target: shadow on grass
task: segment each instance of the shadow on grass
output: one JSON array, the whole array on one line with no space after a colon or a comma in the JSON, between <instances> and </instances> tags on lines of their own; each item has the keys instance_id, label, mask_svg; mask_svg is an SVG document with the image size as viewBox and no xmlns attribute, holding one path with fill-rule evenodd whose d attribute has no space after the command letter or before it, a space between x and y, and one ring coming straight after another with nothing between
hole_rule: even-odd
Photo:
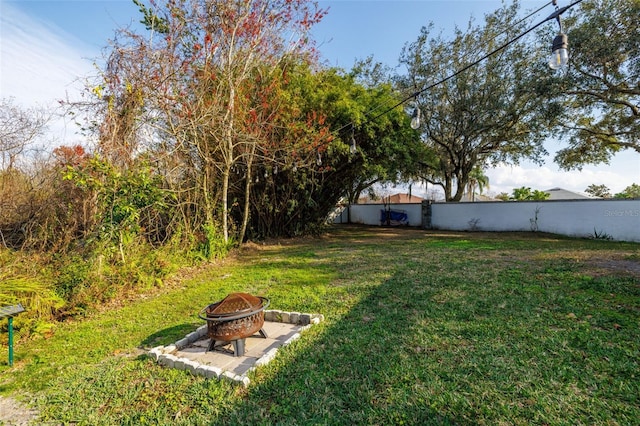
<instances>
[{"instance_id":1,"label":"shadow on grass","mask_svg":"<svg viewBox=\"0 0 640 426\"><path fill-rule=\"evenodd\" d=\"M439 377L429 377L428 372L419 371L430 363L416 358L416 338L414 332L426 318L422 309L433 291L414 291L409 298L405 292L412 286L397 277L393 277L377 287L335 323L329 318L326 324L308 330L303 339L282 350L272 363L256 372L255 382L245 399L219 420L231 424L421 424L461 424L473 416L473 409L461 398L447 401L440 399ZM425 351L417 357L434 357Z\"/></svg>"},{"instance_id":2,"label":"shadow on grass","mask_svg":"<svg viewBox=\"0 0 640 426\"><path fill-rule=\"evenodd\" d=\"M404 253L401 245L383 248L376 254L389 260L373 274L386 268L390 271L383 280L369 279L361 274L360 280L369 282L356 291L360 300L341 316L327 319L326 324L308 330L304 338L283 349L272 363L257 370L251 386L243 399L211 422L215 424L405 424L420 425L465 424L569 424L631 421L639 415L637 391L633 370L639 367L636 357L638 332L631 327L616 330L597 328L598 317L605 315L610 300L596 298L589 292L582 293L564 276L559 277L564 285L548 286L544 282L556 277L543 275L543 265L529 262L514 264L510 258L514 250L527 250L527 244L518 241L509 247L507 259L488 259L481 250L494 247L491 241L483 240L476 245L481 249L474 253L428 257L428 250L420 254ZM634 282L627 281L625 292L635 296ZM394 256L415 256L401 262L392 262ZM337 267L348 271L352 257ZM446 263L446 271L438 267Z\"/></svg>"},{"instance_id":3,"label":"shadow on grass","mask_svg":"<svg viewBox=\"0 0 640 426\"><path fill-rule=\"evenodd\" d=\"M163 329L150 335L142 341L140 347L143 348L150 349L154 347L167 345L183 338L187 334L195 330L193 323L185 323Z\"/></svg>"}]
</instances>

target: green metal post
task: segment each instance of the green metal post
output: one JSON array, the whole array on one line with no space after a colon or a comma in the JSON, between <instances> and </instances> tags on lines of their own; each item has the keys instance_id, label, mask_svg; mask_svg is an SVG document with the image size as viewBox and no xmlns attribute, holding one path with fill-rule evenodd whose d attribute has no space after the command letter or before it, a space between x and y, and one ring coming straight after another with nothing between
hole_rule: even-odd
<instances>
[{"instance_id":1,"label":"green metal post","mask_svg":"<svg viewBox=\"0 0 640 426\"><path fill-rule=\"evenodd\" d=\"M13 366L13 317L9 316L8 319L8 345L9 349L8 362L9 366Z\"/></svg>"},{"instance_id":2,"label":"green metal post","mask_svg":"<svg viewBox=\"0 0 640 426\"><path fill-rule=\"evenodd\" d=\"M25 310L21 304L9 306L0 306L0 319L6 317L8 318L8 331L9 361L8 359L9 366L13 366L13 316L20 313L25 312Z\"/></svg>"}]
</instances>

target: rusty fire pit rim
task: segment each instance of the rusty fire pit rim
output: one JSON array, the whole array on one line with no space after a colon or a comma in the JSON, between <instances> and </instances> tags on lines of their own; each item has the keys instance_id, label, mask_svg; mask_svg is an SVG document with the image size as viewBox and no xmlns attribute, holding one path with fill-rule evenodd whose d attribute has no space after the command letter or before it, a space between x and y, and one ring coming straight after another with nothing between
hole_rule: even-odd
<instances>
[{"instance_id":1,"label":"rusty fire pit rim","mask_svg":"<svg viewBox=\"0 0 640 426\"><path fill-rule=\"evenodd\" d=\"M208 305L199 312L198 316L201 320L208 321L226 322L244 318L254 315L263 311L269 306L270 302L269 298L261 296L254 296L262 302L258 308L251 307L239 311L228 313L217 314L209 316L205 311L212 306L220 304L225 299ZM204 312L205 316L202 315Z\"/></svg>"}]
</instances>

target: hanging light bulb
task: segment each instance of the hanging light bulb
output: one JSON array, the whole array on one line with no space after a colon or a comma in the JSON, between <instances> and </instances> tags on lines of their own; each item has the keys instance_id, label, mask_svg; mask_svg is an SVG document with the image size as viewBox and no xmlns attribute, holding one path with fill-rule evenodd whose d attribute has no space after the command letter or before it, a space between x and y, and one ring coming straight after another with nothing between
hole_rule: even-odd
<instances>
[{"instance_id":1,"label":"hanging light bulb","mask_svg":"<svg viewBox=\"0 0 640 426\"><path fill-rule=\"evenodd\" d=\"M411 124L410 124L412 129L418 129L420 126L420 111L417 107L411 120Z\"/></svg>"},{"instance_id":2,"label":"hanging light bulb","mask_svg":"<svg viewBox=\"0 0 640 426\"><path fill-rule=\"evenodd\" d=\"M350 149L350 153L353 154L351 155L356 154L357 150L356 142L354 136L352 134Z\"/></svg>"},{"instance_id":3,"label":"hanging light bulb","mask_svg":"<svg viewBox=\"0 0 640 426\"><path fill-rule=\"evenodd\" d=\"M318 153L317 156L317 160L316 162L318 166L321 166L322 164L322 158L320 153Z\"/></svg>"},{"instance_id":4,"label":"hanging light bulb","mask_svg":"<svg viewBox=\"0 0 640 426\"><path fill-rule=\"evenodd\" d=\"M413 130L418 129L420 126L421 122L420 120L421 112L416 102L412 102L413 110L411 118L411 122L410 125Z\"/></svg>"},{"instance_id":5,"label":"hanging light bulb","mask_svg":"<svg viewBox=\"0 0 640 426\"><path fill-rule=\"evenodd\" d=\"M568 39L566 34L560 32L554 39L552 46L552 52L548 63L551 69L556 70L564 67L567 65L569 57L568 52Z\"/></svg>"},{"instance_id":6,"label":"hanging light bulb","mask_svg":"<svg viewBox=\"0 0 640 426\"><path fill-rule=\"evenodd\" d=\"M548 62L551 69L556 70L566 66L569 58L568 53L568 39L566 34L564 34L560 15L566 10L566 7L561 9L557 7L557 0L552 0L553 3L556 7L556 11L549 18L555 17L559 27L558 34L554 39L552 45L552 52Z\"/></svg>"}]
</instances>

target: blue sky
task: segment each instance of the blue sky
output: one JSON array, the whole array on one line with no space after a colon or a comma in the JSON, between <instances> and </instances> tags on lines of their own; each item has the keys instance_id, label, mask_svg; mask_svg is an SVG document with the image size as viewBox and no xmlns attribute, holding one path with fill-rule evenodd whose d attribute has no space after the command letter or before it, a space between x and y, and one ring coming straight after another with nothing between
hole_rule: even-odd
<instances>
[{"instance_id":1,"label":"blue sky","mask_svg":"<svg viewBox=\"0 0 640 426\"><path fill-rule=\"evenodd\" d=\"M65 1L51 0L0 0L0 97L12 97L23 106L42 105L54 105L57 100L66 97L77 98L84 78L96 72L92 64L106 45L117 27L135 24L140 20L138 10L131 0L112 0L104 1L82 0ZM415 40L422 26L432 22L446 34L456 26L465 27L471 16L481 21L484 14L501 6L500 0L472 0L350 1L330 0L318 2L324 8L329 8L329 13L313 32L323 58L329 64L349 69L356 59L373 55L375 59L394 67L404 43ZM626 150L614 158L610 166L586 166L582 171L562 172L552 163L552 155L543 167L528 163L517 166L504 166L489 170L490 193L511 192L513 188L524 186L542 190L559 186L574 191L582 191L590 184L604 184L617 193L632 183L640 183L640 155ZM69 123L55 123L55 144L69 144L81 141ZM545 4L544 0L522 0L523 10L537 9ZM552 154L561 147L561 142L551 141L546 146ZM550 5L532 22L537 22L552 12ZM414 185L413 192L419 196L418 190ZM569 4L560 0L560 5Z\"/></svg>"}]
</instances>

